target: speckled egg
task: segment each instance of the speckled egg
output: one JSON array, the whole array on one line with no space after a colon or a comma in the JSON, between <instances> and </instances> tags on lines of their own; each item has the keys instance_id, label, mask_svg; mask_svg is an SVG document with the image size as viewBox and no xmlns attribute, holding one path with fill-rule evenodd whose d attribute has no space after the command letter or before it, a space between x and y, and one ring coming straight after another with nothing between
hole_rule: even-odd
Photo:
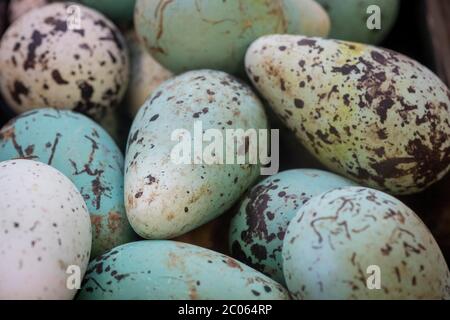
<instances>
[{"instance_id":1,"label":"speckled egg","mask_svg":"<svg viewBox=\"0 0 450 320\"><path fill-rule=\"evenodd\" d=\"M136 0L74 0L101 12L111 19L117 23L121 25L127 25L133 21L133 14Z\"/></svg>"},{"instance_id":2,"label":"speckled egg","mask_svg":"<svg viewBox=\"0 0 450 320\"><path fill-rule=\"evenodd\" d=\"M284 280L281 255L284 236L289 222L296 214L301 206L314 196L338 187L355 185L352 181L325 171L310 169L296 169L282 172L267 178L252 188L241 204L239 211L231 222L229 242L231 251L233 256L243 262L266 274L278 282L284 284Z\"/></svg>"},{"instance_id":3,"label":"speckled egg","mask_svg":"<svg viewBox=\"0 0 450 320\"><path fill-rule=\"evenodd\" d=\"M291 294L298 299L441 299L450 297L450 273L440 250L431 233L415 213L398 200L384 193L372 189L357 187L347 187L330 191L313 198L303 206L289 224L283 246L283 265L286 281Z\"/></svg>"},{"instance_id":4,"label":"speckled egg","mask_svg":"<svg viewBox=\"0 0 450 320\"><path fill-rule=\"evenodd\" d=\"M85 272L89 260L91 245L91 228L88 211L81 195L68 178L55 169L45 164L23 159L0 162L0 282L1 286L0 299L72 299L76 293L76 289L69 289L66 284L69 276L66 272L69 266L75 266L79 268L81 278Z\"/></svg>"},{"instance_id":5,"label":"speckled egg","mask_svg":"<svg viewBox=\"0 0 450 320\"><path fill-rule=\"evenodd\" d=\"M148 97L154 92L161 83L172 77L172 73L163 67L147 52L145 48L138 40L134 31L130 31L126 35L127 44L130 51L130 61L131 65L130 82L124 101L124 104L130 116L135 117L138 111L145 102Z\"/></svg>"},{"instance_id":6,"label":"speckled egg","mask_svg":"<svg viewBox=\"0 0 450 320\"><path fill-rule=\"evenodd\" d=\"M84 300L105 299L112 300L116 299L123 300L219 300L284 300L289 299L288 293L282 286L253 269L225 255L196 246L172 241L140 241L121 246L110 251L92 261L89 266L78 298Z\"/></svg>"},{"instance_id":7,"label":"speckled egg","mask_svg":"<svg viewBox=\"0 0 450 320\"><path fill-rule=\"evenodd\" d=\"M56 168L68 177L80 191L86 203L91 216L93 239L92 258L118 245L134 240L134 234L127 220L124 206L123 193L123 156L110 136L97 124L83 115L70 111L47 109L40 109L21 114L0 130L0 161L21 158L40 161Z\"/></svg>"},{"instance_id":8,"label":"speckled egg","mask_svg":"<svg viewBox=\"0 0 450 320\"><path fill-rule=\"evenodd\" d=\"M228 157L249 155L250 128L260 133L259 129L267 129L267 120L262 104L248 86L228 74L218 71L200 70L186 73L168 81L161 85L140 110L135 119L131 128L127 147L125 171L125 193L127 216L135 231L144 238L159 239L168 239L188 232L225 212L258 177L260 173L260 162L253 164L246 160L244 164L227 163L225 149L222 160L218 151L214 152L206 135L202 138L202 132L212 128L217 130L230 153ZM237 149L231 150L232 141L226 142L226 129L243 129L243 133L237 142ZM189 152L196 143L199 148Z\"/></svg>"},{"instance_id":9,"label":"speckled egg","mask_svg":"<svg viewBox=\"0 0 450 320\"><path fill-rule=\"evenodd\" d=\"M331 21L331 28L329 37L333 39L338 39L373 44L380 43L388 35L395 23L398 15L400 4L400 0L317 0L329 14ZM379 29L375 28L377 20L380 22ZM375 10L370 6L378 6Z\"/></svg>"},{"instance_id":10,"label":"speckled egg","mask_svg":"<svg viewBox=\"0 0 450 320\"><path fill-rule=\"evenodd\" d=\"M53 1L51 0L10 0L8 7L8 18L10 23L11 23L16 20L21 16L26 13L32 10L43 6Z\"/></svg>"},{"instance_id":11,"label":"speckled egg","mask_svg":"<svg viewBox=\"0 0 450 320\"><path fill-rule=\"evenodd\" d=\"M313 36L327 36L329 29L329 19L322 7L312 0L254 0L246 1L236 0L220 1L198 0L137 0L134 19L136 31L139 37L143 39L147 49L160 63L173 72L178 73L189 70L206 68L225 71L231 73L237 73L242 71L245 52L252 41L265 34L286 33L303 34Z\"/></svg>"},{"instance_id":12,"label":"speckled egg","mask_svg":"<svg viewBox=\"0 0 450 320\"><path fill-rule=\"evenodd\" d=\"M246 59L247 71L254 84L286 125L295 132L299 140L329 169L353 179L362 184L396 194L411 194L423 190L444 176L450 166L450 111L450 91L441 80L428 69L412 59L395 52L361 44L316 38L284 35L273 35L260 38L249 49Z\"/></svg>"},{"instance_id":13,"label":"speckled egg","mask_svg":"<svg viewBox=\"0 0 450 320\"><path fill-rule=\"evenodd\" d=\"M0 81L0 88L6 101L15 112L20 113L33 109L47 107L62 109L72 109L86 114L96 119L102 118L107 110L119 104L127 88L129 69L128 54L124 40L115 26L99 13L80 5L80 20L68 10L70 3L53 3L28 12L10 26L4 35L0 44L0 67L2 74Z\"/></svg>"}]
</instances>

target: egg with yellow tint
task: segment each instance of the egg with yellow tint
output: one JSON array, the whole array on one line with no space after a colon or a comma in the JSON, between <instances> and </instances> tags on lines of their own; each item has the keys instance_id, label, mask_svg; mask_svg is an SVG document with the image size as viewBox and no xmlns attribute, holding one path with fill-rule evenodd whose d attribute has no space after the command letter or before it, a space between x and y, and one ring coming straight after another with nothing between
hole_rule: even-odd
<instances>
[{"instance_id":1,"label":"egg with yellow tint","mask_svg":"<svg viewBox=\"0 0 450 320\"><path fill-rule=\"evenodd\" d=\"M364 185L396 194L412 194L423 190L443 177L450 168L450 114L448 110L450 103L450 91L436 75L416 61L393 51L356 43L292 35L272 35L260 38L252 44L247 53L246 60L247 73L257 88L281 119L296 135L309 151L327 167Z\"/></svg>"}]
</instances>

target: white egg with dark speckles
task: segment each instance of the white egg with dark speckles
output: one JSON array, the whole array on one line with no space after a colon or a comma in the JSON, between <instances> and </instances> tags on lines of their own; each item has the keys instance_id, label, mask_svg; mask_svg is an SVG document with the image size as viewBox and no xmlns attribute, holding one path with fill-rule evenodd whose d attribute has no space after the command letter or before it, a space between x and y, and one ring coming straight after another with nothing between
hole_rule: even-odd
<instances>
[{"instance_id":1,"label":"white egg with dark speckles","mask_svg":"<svg viewBox=\"0 0 450 320\"><path fill-rule=\"evenodd\" d=\"M359 187L345 187L324 193L313 198L303 206L289 224L283 244L283 266L286 282L293 297L300 299L450 299L450 273L440 249L429 230L415 213L401 202L393 197L377 190Z\"/></svg>"},{"instance_id":2,"label":"white egg with dark speckles","mask_svg":"<svg viewBox=\"0 0 450 320\"><path fill-rule=\"evenodd\" d=\"M33 10L25 14L11 25L5 33L0 44L0 67L2 74L0 81L0 89L7 103L18 114L35 108L50 107L62 109L72 109L86 114L96 119L102 118L107 110L113 108L119 104L126 91L129 73L128 53L125 42L119 31L109 20L99 13L80 5L80 21L79 25L68 22L68 8L71 3L54 3Z\"/></svg>"},{"instance_id":3,"label":"white egg with dark speckles","mask_svg":"<svg viewBox=\"0 0 450 320\"><path fill-rule=\"evenodd\" d=\"M86 270L89 259L91 247L91 224L89 214L81 194L67 177L55 169L45 164L29 160L13 160L0 163L0 299L72 299L77 291L68 289L66 283L68 275L66 271L69 266L78 266L81 278Z\"/></svg>"}]
</instances>

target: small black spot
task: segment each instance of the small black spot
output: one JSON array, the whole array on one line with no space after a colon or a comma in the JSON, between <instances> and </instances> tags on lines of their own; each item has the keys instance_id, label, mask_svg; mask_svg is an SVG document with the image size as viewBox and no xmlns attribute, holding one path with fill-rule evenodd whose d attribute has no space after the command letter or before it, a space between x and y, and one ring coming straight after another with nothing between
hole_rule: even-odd
<instances>
[{"instance_id":1,"label":"small black spot","mask_svg":"<svg viewBox=\"0 0 450 320\"><path fill-rule=\"evenodd\" d=\"M254 290L252 290L252 293L256 296L260 296L260 293L258 291Z\"/></svg>"},{"instance_id":2,"label":"small black spot","mask_svg":"<svg viewBox=\"0 0 450 320\"><path fill-rule=\"evenodd\" d=\"M295 99L294 102L295 106L300 109L304 107L304 101L300 99Z\"/></svg>"}]
</instances>

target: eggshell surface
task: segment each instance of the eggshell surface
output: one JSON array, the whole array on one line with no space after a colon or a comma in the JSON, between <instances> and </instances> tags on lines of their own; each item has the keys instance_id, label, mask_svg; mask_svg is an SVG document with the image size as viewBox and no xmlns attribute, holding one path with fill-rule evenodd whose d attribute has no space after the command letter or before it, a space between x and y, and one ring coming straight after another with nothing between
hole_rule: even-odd
<instances>
[{"instance_id":1,"label":"eggshell surface","mask_svg":"<svg viewBox=\"0 0 450 320\"><path fill-rule=\"evenodd\" d=\"M309 0L245 0L212 1L206 0L137 0L134 19L136 32L146 45L147 50L164 66L175 73L198 69L210 69L219 70L234 74L241 73L246 49L252 41L265 34L286 33L304 34L314 36L327 36L329 29L329 19L325 11L316 2Z\"/></svg>"},{"instance_id":2,"label":"eggshell surface","mask_svg":"<svg viewBox=\"0 0 450 320\"><path fill-rule=\"evenodd\" d=\"M355 187L347 187L330 191L313 198L301 208L289 225L283 245L283 265L286 281L291 294L298 299L448 299L450 295L450 274L444 258L436 242L430 232L415 213L398 200L382 192L367 188Z\"/></svg>"},{"instance_id":3,"label":"eggshell surface","mask_svg":"<svg viewBox=\"0 0 450 320\"><path fill-rule=\"evenodd\" d=\"M352 181L329 172L312 169L296 169L282 172L269 177L265 179L251 189L240 205L240 209L231 222L229 244L233 256L239 260L266 274L281 284L285 283L283 274L282 261L282 251L283 241L288 224L302 206L314 196L335 188L354 185Z\"/></svg>"},{"instance_id":4,"label":"eggshell surface","mask_svg":"<svg viewBox=\"0 0 450 320\"><path fill-rule=\"evenodd\" d=\"M287 291L280 285L267 277L239 262L227 256L210 250L195 246L172 241L140 241L118 247L92 261L86 274L80 294L78 298L82 300L102 299L171 300L215 300L219 299L248 300L281 300L290 299Z\"/></svg>"},{"instance_id":5,"label":"eggshell surface","mask_svg":"<svg viewBox=\"0 0 450 320\"><path fill-rule=\"evenodd\" d=\"M82 197L76 188L65 176L55 169L42 163L27 160L0 161L0 299L72 299L77 290L67 288L67 280L70 275L65 273L70 265L78 268L80 278L84 275L89 260L91 245L91 228L88 211Z\"/></svg>"},{"instance_id":6,"label":"eggshell surface","mask_svg":"<svg viewBox=\"0 0 450 320\"><path fill-rule=\"evenodd\" d=\"M11 121L0 130L0 161L21 158L36 160L52 166L67 176L76 186L84 198L91 218L93 237L92 258L118 245L135 240L135 235L127 220L124 204L123 193L123 156L111 137L97 124L85 116L71 111L50 109L39 109L22 114Z\"/></svg>"},{"instance_id":7,"label":"eggshell surface","mask_svg":"<svg viewBox=\"0 0 450 320\"><path fill-rule=\"evenodd\" d=\"M249 154L251 133L246 132L249 128L258 133L267 128L267 120L261 103L249 87L230 75L219 71L201 70L186 73L168 81L161 85L140 110L133 123L128 140L125 168L125 193L127 216L135 231L144 238L153 239L168 239L184 234L215 218L230 208L243 192L257 179L260 173L260 161L253 164L248 161L238 165L236 159L227 164L227 151L222 151L223 157L209 148L210 142L203 141L202 131L215 128L221 137L217 138L219 145L218 150L230 147L228 152L233 158L239 155L245 157ZM232 141L226 142L226 129L243 129L242 134L233 148ZM196 144L203 150L199 152L191 149Z\"/></svg>"},{"instance_id":8,"label":"eggshell surface","mask_svg":"<svg viewBox=\"0 0 450 320\"><path fill-rule=\"evenodd\" d=\"M283 122L291 129L310 152L327 167L364 185L396 194L410 194L420 192L443 177L448 171L450 164L450 114L448 110L450 103L450 91L442 81L428 69L412 59L395 52L361 44L316 38L284 35L273 35L260 38L249 49L246 60L247 71L254 84Z\"/></svg>"},{"instance_id":9,"label":"eggshell surface","mask_svg":"<svg viewBox=\"0 0 450 320\"><path fill-rule=\"evenodd\" d=\"M96 119L101 119L108 109L116 107L124 96L128 84L129 68L128 54L125 42L117 28L101 14L79 4L79 16L69 10L71 3L53 3L31 11L25 14L11 25L5 33L0 44L0 67L2 74L0 81L0 89L8 105L18 114L33 109L47 107L62 109L71 109L88 115Z\"/></svg>"}]
</instances>

